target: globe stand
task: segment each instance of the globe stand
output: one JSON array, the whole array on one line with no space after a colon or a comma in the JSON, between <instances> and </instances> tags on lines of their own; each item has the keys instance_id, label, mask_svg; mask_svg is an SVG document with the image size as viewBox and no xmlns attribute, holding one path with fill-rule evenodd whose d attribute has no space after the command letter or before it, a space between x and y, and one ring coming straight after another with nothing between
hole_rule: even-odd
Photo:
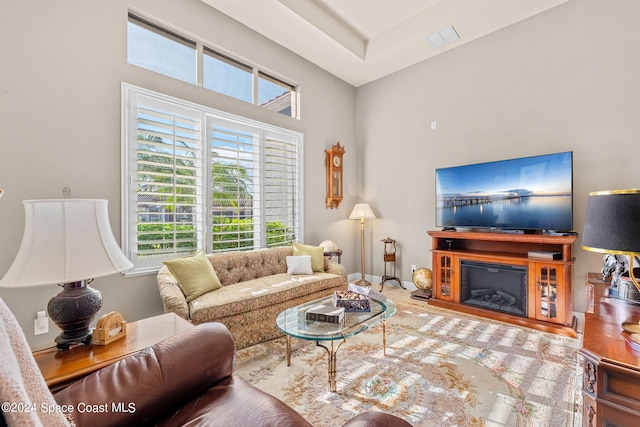
<instances>
[{"instance_id":1,"label":"globe stand","mask_svg":"<svg viewBox=\"0 0 640 427\"><path fill-rule=\"evenodd\" d=\"M431 298L432 296L432 290L430 289L419 289L412 292L411 291L410 297L414 299L425 301Z\"/></svg>"}]
</instances>

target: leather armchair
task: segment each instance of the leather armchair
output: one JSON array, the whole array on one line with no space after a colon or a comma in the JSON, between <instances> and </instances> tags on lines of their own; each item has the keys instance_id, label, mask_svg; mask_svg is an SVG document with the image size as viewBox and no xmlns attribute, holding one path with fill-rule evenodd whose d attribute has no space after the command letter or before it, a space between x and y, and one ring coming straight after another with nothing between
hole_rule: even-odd
<instances>
[{"instance_id":1,"label":"leather armchair","mask_svg":"<svg viewBox=\"0 0 640 427\"><path fill-rule=\"evenodd\" d=\"M78 381L53 395L59 405L71 405L75 408L73 418L78 427L89 426L143 426L147 425L170 426L311 426L302 416L280 400L256 388L241 378L233 375L234 361L234 342L227 328L219 323L204 323L117 362ZM377 412L368 412L355 417L344 425L349 427L410 426L407 422L388 414Z\"/></svg>"}]
</instances>

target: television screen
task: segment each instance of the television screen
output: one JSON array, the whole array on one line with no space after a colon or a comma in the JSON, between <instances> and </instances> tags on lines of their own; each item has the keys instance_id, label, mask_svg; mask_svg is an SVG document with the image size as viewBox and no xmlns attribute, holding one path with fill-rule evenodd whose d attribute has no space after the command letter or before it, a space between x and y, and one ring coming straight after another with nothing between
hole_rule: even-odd
<instances>
[{"instance_id":1,"label":"television screen","mask_svg":"<svg viewBox=\"0 0 640 427\"><path fill-rule=\"evenodd\" d=\"M552 154L436 169L436 227L447 227L480 228L511 230L524 230L568 231L573 229L572 221L573 217L572 176L573 159L572 151Z\"/></svg>"}]
</instances>

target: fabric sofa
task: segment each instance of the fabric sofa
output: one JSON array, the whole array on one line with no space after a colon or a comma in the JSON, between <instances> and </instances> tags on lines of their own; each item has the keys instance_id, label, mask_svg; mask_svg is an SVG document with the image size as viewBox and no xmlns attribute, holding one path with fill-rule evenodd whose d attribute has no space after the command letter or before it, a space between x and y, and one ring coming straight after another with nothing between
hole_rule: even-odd
<instances>
[{"instance_id":1,"label":"fabric sofa","mask_svg":"<svg viewBox=\"0 0 640 427\"><path fill-rule=\"evenodd\" d=\"M81 407L97 408L95 411L74 411L72 415L78 427L89 426L93 427L125 425L136 426L267 426L311 426L300 414L278 399L256 388L241 378L233 375L235 351L232 337L225 325L215 322L208 322L194 327L92 374L53 395L58 404L76 408ZM382 412L365 412L348 421L344 426L355 427L375 426L402 427L411 425L396 417ZM106 404L110 410L104 412L98 411ZM122 412L112 408L123 408Z\"/></svg>"},{"instance_id":2,"label":"fabric sofa","mask_svg":"<svg viewBox=\"0 0 640 427\"><path fill-rule=\"evenodd\" d=\"M288 308L330 294L339 289L346 289L348 284L346 271L343 266L323 256L322 248L295 244L293 246L281 247L260 250L207 254L206 258L211 265L220 285L209 291L203 293L199 292L191 300L174 267L169 264L162 267L157 274L157 283L164 307L165 312L173 312L195 324L217 321L224 324L232 333L237 348L242 348L278 337L283 334L277 329L275 320L278 314ZM311 274L289 274L288 262L292 257L303 256L307 250L312 252L311 261L316 267ZM187 266L187 271L193 270Z\"/></svg>"}]
</instances>

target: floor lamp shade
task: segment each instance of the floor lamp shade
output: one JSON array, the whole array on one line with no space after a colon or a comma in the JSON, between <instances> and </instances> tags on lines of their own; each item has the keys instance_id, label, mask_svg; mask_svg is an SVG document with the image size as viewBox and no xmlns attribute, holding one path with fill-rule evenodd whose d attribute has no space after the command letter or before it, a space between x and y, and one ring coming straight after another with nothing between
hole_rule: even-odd
<instances>
[{"instance_id":1,"label":"floor lamp shade","mask_svg":"<svg viewBox=\"0 0 640 427\"><path fill-rule=\"evenodd\" d=\"M372 210L368 204L364 203L356 204L349 217L349 219L374 219L376 218Z\"/></svg>"},{"instance_id":2,"label":"floor lamp shade","mask_svg":"<svg viewBox=\"0 0 640 427\"><path fill-rule=\"evenodd\" d=\"M13 264L0 282L1 287L18 287L51 284L64 284L64 290L50 300L48 307L49 316L63 331L56 341L60 349L67 349L70 345L78 343L88 344L91 339L90 321L102 307L102 297L100 292L88 286L89 281L95 278L114 274L131 268L132 264L124 255L113 235L108 218L107 201L92 199L57 199L53 200L24 200L25 216L25 227L23 239Z\"/></svg>"}]
</instances>

